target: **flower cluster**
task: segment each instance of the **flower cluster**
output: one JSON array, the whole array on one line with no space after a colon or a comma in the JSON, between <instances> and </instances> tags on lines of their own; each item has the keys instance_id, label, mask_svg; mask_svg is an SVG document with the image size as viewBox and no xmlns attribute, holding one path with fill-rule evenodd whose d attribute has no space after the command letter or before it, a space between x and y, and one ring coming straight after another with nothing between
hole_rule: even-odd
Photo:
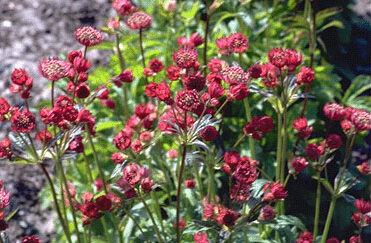
<instances>
[{"instance_id":1,"label":"flower cluster","mask_svg":"<svg viewBox=\"0 0 371 243\"><path fill-rule=\"evenodd\" d=\"M272 118L268 116L260 117L256 116L252 118L251 122L248 122L244 128L243 129L244 134L248 135L257 140L261 140L263 138L264 134L268 133L273 130L274 126Z\"/></svg>"},{"instance_id":2,"label":"flower cluster","mask_svg":"<svg viewBox=\"0 0 371 243\"><path fill-rule=\"evenodd\" d=\"M10 91L15 94L16 93L20 93L20 97L23 99L28 99L30 95L30 91L33 85L33 80L28 74L25 69L14 69L11 75L11 79L12 83L10 87Z\"/></svg>"},{"instance_id":3,"label":"flower cluster","mask_svg":"<svg viewBox=\"0 0 371 243\"><path fill-rule=\"evenodd\" d=\"M354 205L357 210L357 212L353 214L351 218L354 223L358 226L360 227L364 227L371 224L371 217L369 214L371 211L371 203L366 201L363 199L357 199L354 204Z\"/></svg>"},{"instance_id":4,"label":"flower cluster","mask_svg":"<svg viewBox=\"0 0 371 243\"><path fill-rule=\"evenodd\" d=\"M312 126L308 126L308 122L306 118L305 117L301 117L293 121L293 128L297 131L300 138L305 139L309 138L313 130L313 128Z\"/></svg>"},{"instance_id":5,"label":"flower cluster","mask_svg":"<svg viewBox=\"0 0 371 243\"><path fill-rule=\"evenodd\" d=\"M219 53L222 55L229 55L232 53L245 53L248 47L249 41L246 36L238 32L227 37L223 37L215 41L216 44L219 49Z\"/></svg>"},{"instance_id":6,"label":"flower cluster","mask_svg":"<svg viewBox=\"0 0 371 243\"><path fill-rule=\"evenodd\" d=\"M207 198L204 198L202 202L203 204L203 211L204 219L209 220L213 220L219 224L222 225L229 227L233 226L238 218L242 215L220 204L216 205L212 203L209 203Z\"/></svg>"},{"instance_id":7,"label":"flower cluster","mask_svg":"<svg viewBox=\"0 0 371 243\"><path fill-rule=\"evenodd\" d=\"M5 189L3 182L3 181L0 180L0 233L8 228L8 225L5 218L5 208L9 205L10 195Z\"/></svg>"}]
</instances>

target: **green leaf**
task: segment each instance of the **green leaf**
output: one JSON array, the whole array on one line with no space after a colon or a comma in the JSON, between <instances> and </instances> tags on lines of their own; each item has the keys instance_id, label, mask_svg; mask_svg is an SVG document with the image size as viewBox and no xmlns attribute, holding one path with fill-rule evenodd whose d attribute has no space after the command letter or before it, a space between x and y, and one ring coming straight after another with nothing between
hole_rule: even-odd
<instances>
[{"instance_id":1,"label":"green leaf","mask_svg":"<svg viewBox=\"0 0 371 243\"><path fill-rule=\"evenodd\" d=\"M109 129L115 128L121 126L121 122L119 121L106 121L99 123L97 126L96 131L98 132Z\"/></svg>"},{"instance_id":2,"label":"green leaf","mask_svg":"<svg viewBox=\"0 0 371 243\"><path fill-rule=\"evenodd\" d=\"M342 103L346 105L358 96L362 94L364 92L370 89L371 89L371 76L367 75L360 75L353 79L351 84L347 90L346 91L342 99Z\"/></svg>"},{"instance_id":3,"label":"green leaf","mask_svg":"<svg viewBox=\"0 0 371 243\"><path fill-rule=\"evenodd\" d=\"M114 42L110 41L104 41L99 44L94 46L89 47L88 50L98 49L103 50L112 50L114 47Z\"/></svg>"},{"instance_id":4,"label":"green leaf","mask_svg":"<svg viewBox=\"0 0 371 243\"><path fill-rule=\"evenodd\" d=\"M364 97L359 97L352 100L348 102L347 101L347 106L349 106L359 109L367 110L365 111L371 112L371 105L370 107L371 101L371 96L362 96Z\"/></svg>"},{"instance_id":5,"label":"green leaf","mask_svg":"<svg viewBox=\"0 0 371 243\"><path fill-rule=\"evenodd\" d=\"M331 27L335 27L343 29L344 27L343 23L341 21L337 20L334 20L325 25L320 28L317 32L318 33L319 33Z\"/></svg>"},{"instance_id":6,"label":"green leaf","mask_svg":"<svg viewBox=\"0 0 371 243\"><path fill-rule=\"evenodd\" d=\"M199 8L199 1L197 1L193 4L192 8L191 8L187 11L183 11L181 14L182 17L186 19L193 19L195 16Z\"/></svg>"},{"instance_id":7,"label":"green leaf","mask_svg":"<svg viewBox=\"0 0 371 243\"><path fill-rule=\"evenodd\" d=\"M336 7L332 7L334 8L329 8L319 11L316 15L316 23L317 27L320 27L328 17L330 17L339 13L342 11L342 8Z\"/></svg>"}]
</instances>

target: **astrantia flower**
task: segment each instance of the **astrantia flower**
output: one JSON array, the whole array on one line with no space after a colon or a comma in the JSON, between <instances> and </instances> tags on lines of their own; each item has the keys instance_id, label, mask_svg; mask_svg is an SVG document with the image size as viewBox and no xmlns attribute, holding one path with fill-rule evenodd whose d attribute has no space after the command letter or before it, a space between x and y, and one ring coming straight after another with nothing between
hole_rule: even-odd
<instances>
[{"instance_id":1,"label":"astrantia flower","mask_svg":"<svg viewBox=\"0 0 371 243\"><path fill-rule=\"evenodd\" d=\"M185 180L185 187L190 189L194 189L194 188L196 184L195 180L193 179L188 179L190 180Z\"/></svg>"},{"instance_id":2,"label":"astrantia flower","mask_svg":"<svg viewBox=\"0 0 371 243\"><path fill-rule=\"evenodd\" d=\"M300 85L301 84L305 83L309 83L313 82L314 78L314 71L311 69L307 67L302 67L296 77L296 83Z\"/></svg>"},{"instance_id":3,"label":"astrantia flower","mask_svg":"<svg viewBox=\"0 0 371 243\"><path fill-rule=\"evenodd\" d=\"M367 213L371 212L371 203L367 201L366 201L363 199L357 199L354 204L358 212L359 212L363 214L367 214Z\"/></svg>"},{"instance_id":4,"label":"astrantia flower","mask_svg":"<svg viewBox=\"0 0 371 243\"><path fill-rule=\"evenodd\" d=\"M326 243L340 243L340 242L336 237L332 237L332 238L327 239Z\"/></svg>"},{"instance_id":5,"label":"astrantia flower","mask_svg":"<svg viewBox=\"0 0 371 243\"><path fill-rule=\"evenodd\" d=\"M242 100L248 96L249 92L249 91L246 86L246 84L238 84L234 85L231 85L229 89L229 91L227 95L227 99L230 101L238 100Z\"/></svg>"},{"instance_id":6,"label":"astrantia flower","mask_svg":"<svg viewBox=\"0 0 371 243\"><path fill-rule=\"evenodd\" d=\"M25 69L16 69L12 72L11 77L11 81L15 84L20 85L24 85L29 77L28 78L28 74Z\"/></svg>"},{"instance_id":7,"label":"astrantia flower","mask_svg":"<svg viewBox=\"0 0 371 243\"><path fill-rule=\"evenodd\" d=\"M196 32L192 34L190 38L190 41L194 47L196 47L200 45L206 41L200 36L201 35L197 32Z\"/></svg>"},{"instance_id":8,"label":"astrantia flower","mask_svg":"<svg viewBox=\"0 0 371 243\"><path fill-rule=\"evenodd\" d=\"M209 94L211 98L217 98L215 99L219 98L224 95L225 91L224 87L219 83L217 82L213 82L209 84L208 89Z\"/></svg>"},{"instance_id":9,"label":"astrantia flower","mask_svg":"<svg viewBox=\"0 0 371 243\"><path fill-rule=\"evenodd\" d=\"M306 148L306 153L308 157L312 160L316 160L322 153L323 155L323 149L322 147L317 145L314 143L310 144L308 144Z\"/></svg>"},{"instance_id":10,"label":"astrantia flower","mask_svg":"<svg viewBox=\"0 0 371 243\"><path fill-rule=\"evenodd\" d=\"M371 171L371 166L365 161L366 162L362 162L360 165L356 166L358 170L362 175L366 175L370 173Z\"/></svg>"},{"instance_id":11,"label":"astrantia flower","mask_svg":"<svg viewBox=\"0 0 371 243\"><path fill-rule=\"evenodd\" d=\"M177 96L175 102L178 107L186 111L195 112L197 109L200 103L200 99L199 95L196 90L183 90L179 92L178 91Z\"/></svg>"},{"instance_id":12,"label":"astrantia flower","mask_svg":"<svg viewBox=\"0 0 371 243\"><path fill-rule=\"evenodd\" d=\"M219 211L217 216L216 217L216 222L220 224L220 225L224 225L230 227L234 225L236 220L240 217L240 214L232 210L225 208L219 208L218 211Z\"/></svg>"},{"instance_id":13,"label":"astrantia flower","mask_svg":"<svg viewBox=\"0 0 371 243\"><path fill-rule=\"evenodd\" d=\"M10 108L10 106L6 99L4 98L0 98L0 115L3 115L8 113Z\"/></svg>"},{"instance_id":14,"label":"astrantia flower","mask_svg":"<svg viewBox=\"0 0 371 243\"><path fill-rule=\"evenodd\" d=\"M15 132L25 133L29 133L35 126L35 118L34 116L29 110L25 109L22 111L16 111L11 117L11 129Z\"/></svg>"},{"instance_id":15,"label":"astrantia flower","mask_svg":"<svg viewBox=\"0 0 371 243\"><path fill-rule=\"evenodd\" d=\"M202 76L200 72L196 72L198 73L193 73L183 79L183 83L186 89L190 90L194 89L198 91L200 91L204 88L206 81L206 79Z\"/></svg>"},{"instance_id":16,"label":"astrantia flower","mask_svg":"<svg viewBox=\"0 0 371 243\"><path fill-rule=\"evenodd\" d=\"M215 140L218 135L218 132L216 128L212 126L208 126L206 127L202 130L201 130L200 134L201 138L207 141L211 141Z\"/></svg>"},{"instance_id":17,"label":"astrantia flower","mask_svg":"<svg viewBox=\"0 0 371 243\"><path fill-rule=\"evenodd\" d=\"M305 117L301 117L296 119L293 121L293 128L298 131L300 131L304 129L308 126L308 122L306 118Z\"/></svg>"},{"instance_id":18,"label":"astrantia flower","mask_svg":"<svg viewBox=\"0 0 371 243\"><path fill-rule=\"evenodd\" d=\"M69 64L55 57L56 58L52 58L44 59L39 63L39 71L40 73L43 77L52 81L57 81L62 78L67 77L69 71L71 67Z\"/></svg>"},{"instance_id":19,"label":"astrantia flower","mask_svg":"<svg viewBox=\"0 0 371 243\"><path fill-rule=\"evenodd\" d=\"M240 203L247 201L250 197L250 193L251 185L249 184L242 183L238 183L233 186L231 191L230 198L233 200L235 200Z\"/></svg>"},{"instance_id":20,"label":"astrantia flower","mask_svg":"<svg viewBox=\"0 0 371 243\"><path fill-rule=\"evenodd\" d=\"M294 49L285 49L284 51L285 57L285 61L287 68L288 66L288 71L291 72L295 71L296 67L300 65L302 62L302 55L299 53Z\"/></svg>"},{"instance_id":21,"label":"astrantia flower","mask_svg":"<svg viewBox=\"0 0 371 243\"><path fill-rule=\"evenodd\" d=\"M41 243L41 242L37 236L27 236L23 238L21 243Z\"/></svg>"},{"instance_id":22,"label":"astrantia flower","mask_svg":"<svg viewBox=\"0 0 371 243\"><path fill-rule=\"evenodd\" d=\"M142 12L135 12L137 13L133 13L127 20L126 23L129 28L133 30L135 30L147 28L151 25L152 21L153 18L146 13Z\"/></svg>"},{"instance_id":23,"label":"astrantia flower","mask_svg":"<svg viewBox=\"0 0 371 243\"><path fill-rule=\"evenodd\" d=\"M178 226L180 230L183 230L185 227L186 223L184 218L180 218L182 219L179 219L179 224L176 222L173 223L174 228L178 228Z\"/></svg>"},{"instance_id":24,"label":"astrantia flower","mask_svg":"<svg viewBox=\"0 0 371 243\"><path fill-rule=\"evenodd\" d=\"M313 235L309 232L302 232L301 234L300 232L299 239L295 242L298 243L313 243Z\"/></svg>"},{"instance_id":25,"label":"astrantia flower","mask_svg":"<svg viewBox=\"0 0 371 243\"><path fill-rule=\"evenodd\" d=\"M337 121L341 121L345 116L346 115L344 107L336 103L327 103L323 108L324 115L329 119L332 120Z\"/></svg>"},{"instance_id":26,"label":"astrantia flower","mask_svg":"<svg viewBox=\"0 0 371 243\"><path fill-rule=\"evenodd\" d=\"M123 168L123 177L125 184L130 185L134 185L138 183L141 179L142 178L142 174L140 172L140 167L139 165L134 163L135 164L130 164Z\"/></svg>"},{"instance_id":27,"label":"astrantia flower","mask_svg":"<svg viewBox=\"0 0 371 243\"><path fill-rule=\"evenodd\" d=\"M152 59L149 63L149 67L153 72L157 73L163 70L164 66L162 62L159 60L155 58L156 59Z\"/></svg>"},{"instance_id":28,"label":"astrantia flower","mask_svg":"<svg viewBox=\"0 0 371 243\"><path fill-rule=\"evenodd\" d=\"M286 60L284 51L280 48L273 48L268 54L268 56L270 63L274 65L279 68L283 67L286 63Z\"/></svg>"},{"instance_id":29,"label":"astrantia flower","mask_svg":"<svg viewBox=\"0 0 371 243\"><path fill-rule=\"evenodd\" d=\"M225 55L228 56L230 54L229 43L228 37L223 37L221 38L216 40L215 42L218 48L219 48L219 52L221 55Z\"/></svg>"},{"instance_id":30,"label":"astrantia flower","mask_svg":"<svg viewBox=\"0 0 371 243\"><path fill-rule=\"evenodd\" d=\"M228 39L228 46L230 51L234 53L242 53L246 51L248 47L249 41L243 34L239 33L233 33L235 34L231 34Z\"/></svg>"},{"instance_id":31,"label":"astrantia flower","mask_svg":"<svg viewBox=\"0 0 371 243\"><path fill-rule=\"evenodd\" d=\"M326 139L326 147L330 148L331 149L337 149L341 147L342 145L342 140L340 136L336 134L333 134L329 135Z\"/></svg>"},{"instance_id":32,"label":"astrantia flower","mask_svg":"<svg viewBox=\"0 0 371 243\"><path fill-rule=\"evenodd\" d=\"M169 85L164 81L162 81L162 82L157 85L156 84L155 92L156 96L160 101L164 101L166 104L171 97L171 91Z\"/></svg>"},{"instance_id":33,"label":"astrantia flower","mask_svg":"<svg viewBox=\"0 0 371 243\"><path fill-rule=\"evenodd\" d=\"M123 130L121 130L115 137L113 141L116 146L119 150L125 150L129 147L131 143L131 139L129 135Z\"/></svg>"},{"instance_id":34,"label":"astrantia flower","mask_svg":"<svg viewBox=\"0 0 371 243\"><path fill-rule=\"evenodd\" d=\"M276 87L278 84L278 79L276 79L280 76L280 72L279 68L274 65L270 63L266 63L261 66L262 70L260 75L263 77L262 81L265 86L270 88L272 87Z\"/></svg>"},{"instance_id":35,"label":"astrantia flower","mask_svg":"<svg viewBox=\"0 0 371 243\"><path fill-rule=\"evenodd\" d=\"M174 81L179 79L181 69L179 67L175 66L171 65L173 66L171 66L166 70L167 72L167 76L169 80Z\"/></svg>"},{"instance_id":36,"label":"astrantia flower","mask_svg":"<svg viewBox=\"0 0 371 243\"><path fill-rule=\"evenodd\" d=\"M268 205L266 205L261 211L259 216L258 219L261 220L272 220L276 215L276 211L275 213L274 208Z\"/></svg>"},{"instance_id":37,"label":"astrantia flower","mask_svg":"<svg viewBox=\"0 0 371 243\"><path fill-rule=\"evenodd\" d=\"M277 182L276 181L273 185L269 184L266 184L263 189L264 189L265 194L263 198L263 200L270 201L275 201L286 198L287 196L287 192L284 188L284 185Z\"/></svg>"},{"instance_id":38,"label":"astrantia flower","mask_svg":"<svg viewBox=\"0 0 371 243\"><path fill-rule=\"evenodd\" d=\"M207 233L200 232L198 233L193 236L195 243L209 243Z\"/></svg>"},{"instance_id":39,"label":"astrantia flower","mask_svg":"<svg viewBox=\"0 0 371 243\"><path fill-rule=\"evenodd\" d=\"M229 84L242 84L240 83L246 84L248 83L250 79L249 74L244 72L244 71L240 66L236 65L232 66L227 66L223 68L222 72L223 80Z\"/></svg>"},{"instance_id":40,"label":"astrantia flower","mask_svg":"<svg viewBox=\"0 0 371 243\"><path fill-rule=\"evenodd\" d=\"M221 71L223 67L223 66L225 63L225 61L217 58L214 58L210 60L207 65L208 68L211 73L217 73Z\"/></svg>"},{"instance_id":41,"label":"astrantia flower","mask_svg":"<svg viewBox=\"0 0 371 243\"><path fill-rule=\"evenodd\" d=\"M195 49L189 48L180 48L179 50L173 53L173 60L180 68L184 68L188 69L194 66L196 62L198 57L198 53Z\"/></svg>"},{"instance_id":42,"label":"astrantia flower","mask_svg":"<svg viewBox=\"0 0 371 243\"><path fill-rule=\"evenodd\" d=\"M141 181L141 187L143 191L147 193L151 191L154 184L154 181L151 179L147 177L145 178Z\"/></svg>"},{"instance_id":43,"label":"astrantia flower","mask_svg":"<svg viewBox=\"0 0 371 243\"><path fill-rule=\"evenodd\" d=\"M233 176L239 183L244 184L251 184L257 179L259 174L258 173L255 168L248 163L240 163L236 168L235 172L234 172Z\"/></svg>"},{"instance_id":44,"label":"astrantia flower","mask_svg":"<svg viewBox=\"0 0 371 243\"><path fill-rule=\"evenodd\" d=\"M130 0L114 0L112 3L113 8L122 16L126 16L132 14L135 10L136 8L131 4Z\"/></svg>"},{"instance_id":45,"label":"astrantia flower","mask_svg":"<svg viewBox=\"0 0 371 243\"><path fill-rule=\"evenodd\" d=\"M84 26L75 30L74 35L75 39L81 44L88 47L96 45L102 42L103 41L103 37L101 32L95 28L90 26Z\"/></svg>"},{"instance_id":46,"label":"astrantia flower","mask_svg":"<svg viewBox=\"0 0 371 243\"><path fill-rule=\"evenodd\" d=\"M350 120L354 124L355 128L359 131L371 130L371 114L365 111L360 110L360 111L353 113Z\"/></svg>"},{"instance_id":47,"label":"astrantia flower","mask_svg":"<svg viewBox=\"0 0 371 243\"><path fill-rule=\"evenodd\" d=\"M306 169L308 165L308 163L304 157L294 157L291 162L291 166L294 168L295 172L300 172Z\"/></svg>"},{"instance_id":48,"label":"astrantia flower","mask_svg":"<svg viewBox=\"0 0 371 243\"><path fill-rule=\"evenodd\" d=\"M4 209L9 205L10 195L10 193L7 193L5 189L5 188L0 187L0 211Z\"/></svg>"},{"instance_id":49,"label":"astrantia flower","mask_svg":"<svg viewBox=\"0 0 371 243\"><path fill-rule=\"evenodd\" d=\"M251 65L249 69L248 70L249 73L251 77L256 79L260 77L262 70L262 69L259 63L254 63L256 64Z\"/></svg>"}]
</instances>

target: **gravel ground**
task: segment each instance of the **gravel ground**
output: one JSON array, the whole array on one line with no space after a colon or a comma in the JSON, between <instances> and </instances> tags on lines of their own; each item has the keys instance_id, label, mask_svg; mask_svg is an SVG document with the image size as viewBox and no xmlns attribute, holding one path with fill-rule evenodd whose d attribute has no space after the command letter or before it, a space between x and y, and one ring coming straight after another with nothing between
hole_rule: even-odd
<instances>
[{"instance_id":1,"label":"gravel ground","mask_svg":"<svg viewBox=\"0 0 371 243\"><path fill-rule=\"evenodd\" d=\"M39 75L37 66L39 61L44 57L58 56L71 50L83 48L73 39L73 33L76 28L83 25L103 26L107 18L115 15L108 0L0 0L0 97L5 97L11 101L12 105L22 105L22 100L10 95L9 89L11 72L15 68L25 68L34 80L32 103L36 103L41 99L49 98L48 82ZM18 243L23 236L35 234L39 236L43 243L51 242L54 234L53 228L56 215L51 209L41 210L38 194L46 182L39 168L33 166L4 164L0 160L0 180L4 181L7 189L11 194L11 204L7 211L18 209L19 211L9 223L8 235L10 243ZM110 53L95 50L90 52L88 56L94 65L106 64L101 61L106 60ZM0 141L8 130L4 123L0 123Z\"/></svg>"}]
</instances>

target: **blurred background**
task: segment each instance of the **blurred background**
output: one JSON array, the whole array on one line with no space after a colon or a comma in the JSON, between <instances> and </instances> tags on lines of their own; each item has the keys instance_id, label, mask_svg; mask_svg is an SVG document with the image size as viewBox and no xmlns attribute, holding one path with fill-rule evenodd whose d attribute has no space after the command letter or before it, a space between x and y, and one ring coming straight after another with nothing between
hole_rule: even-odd
<instances>
[{"instance_id":1,"label":"blurred background","mask_svg":"<svg viewBox=\"0 0 371 243\"><path fill-rule=\"evenodd\" d=\"M5 97L11 101L12 105L22 105L22 101L11 96L8 88L10 84L10 74L14 68L25 68L34 80L33 93L38 95L32 98L32 102L36 103L40 100L48 98L49 90L47 81L38 74L37 64L44 57L58 56L70 50L82 48L73 38L73 30L82 25L103 26L108 18L116 15L109 0L0 0L0 97ZM328 0L324 1L317 1L317 11L335 6L342 9L334 18L342 22L344 28L328 28L320 34L326 49L320 48L322 56L330 63L334 65L334 71L341 79L342 90L344 90L349 86L352 79L361 74L371 75L371 0ZM39 235L42 242L49 242L53 237L53 224L54 216L49 208L43 206L38 198L38 194L43 187L45 182L37 167L5 164L0 161L0 180L4 181L12 196L10 211L19 208L18 212L10 222L8 233L11 238L9 242L16 242L21 236L35 234ZM95 65L107 65L111 52L107 50L94 50L89 53L89 58ZM369 134L363 147L357 148L353 155L355 162L370 159L370 144L371 138ZM6 135L8 128L5 123L0 123L0 140ZM344 228L335 226L331 233L335 235ZM293 212L297 212L300 208L292 208Z\"/></svg>"}]
</instances>

